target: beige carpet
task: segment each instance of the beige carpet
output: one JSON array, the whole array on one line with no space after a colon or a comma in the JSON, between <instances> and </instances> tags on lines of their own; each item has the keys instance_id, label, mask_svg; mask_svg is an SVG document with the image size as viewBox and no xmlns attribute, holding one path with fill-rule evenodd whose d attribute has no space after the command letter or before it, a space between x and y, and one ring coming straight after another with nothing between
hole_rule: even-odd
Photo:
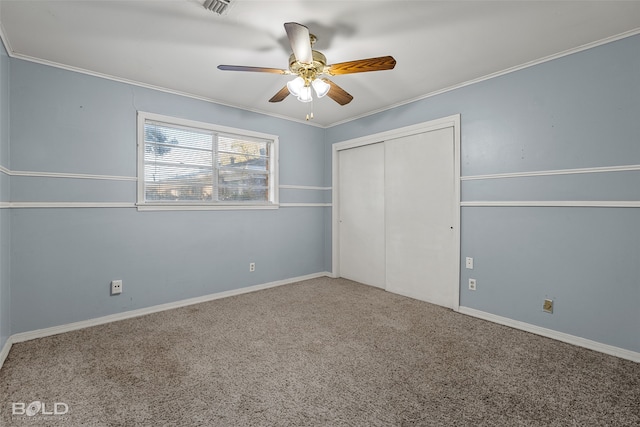
<instances>
[{"instance_id":1,"label":"beige carpet","mask_svg":"<svg viewBox=\"0 0 640 427\"><path fill-rule=\"evenodd\" d=\"M462 315L442 308L341 279L322 278L104 325L14 345L0 373L1 426L247 426L544 426L640 426L640 364L627 361ZM12 415L12 402L32 403L44 402L46 412L53 412L55 402L67 404L67 414Z\"/></svg>"}]
</instances>

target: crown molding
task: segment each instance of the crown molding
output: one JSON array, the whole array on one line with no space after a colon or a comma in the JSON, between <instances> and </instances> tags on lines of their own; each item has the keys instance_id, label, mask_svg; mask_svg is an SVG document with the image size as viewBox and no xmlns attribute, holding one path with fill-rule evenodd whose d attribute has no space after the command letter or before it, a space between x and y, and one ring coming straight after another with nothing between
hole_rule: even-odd
<instances>
[{"instance_id":1,"label":"crown molding","mask_svg":"<svg viewBox=\"0 0 640 427\"><path fill-rule=\"evenodd\" d=\"M0 37L10 57L92 76L167 93L207 102L223 106L242 110L301 124L319 128L326 129L386 111L471 85L508 74L586 50L636 35L640 34L640 27L625 32L592 42L535 60L531 61L474 79L403 101L378 109L326 125L321 125L311 121L296 119L282 115L222 102L214 99L128 79L105 74L21 54L14 52L12 48L0 21Z\"/></svg>"},{"instance_id":2,"label":"crown molding","mask_svg":"<svg viewBox=\"0 0 640 427\"><path fill-rule=\"evenodd\" d=\"M528 68L583 51L640 34L640 27L632 30L592 42L535 60L531 61L499 71L474 79L461 83L404 101L399 102L383 108L378 109L347 119L329 124L324 128L329 128L347 123L399 107L449 92L458 89Z\"/></svg>"}]
</instances>

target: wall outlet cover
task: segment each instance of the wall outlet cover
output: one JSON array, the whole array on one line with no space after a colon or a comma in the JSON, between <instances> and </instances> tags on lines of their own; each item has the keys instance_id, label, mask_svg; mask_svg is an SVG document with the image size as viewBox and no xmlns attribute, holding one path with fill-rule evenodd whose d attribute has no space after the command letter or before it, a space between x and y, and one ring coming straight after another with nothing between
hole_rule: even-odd
<instances>
[{"instance_id":1,"label":"wall outlet cover","mask_svg":"<svg viewBox=\"0 0 640 427\"><path fill-rule=\"evenodd\" d=\"M473 269L473 258L471 257L466 257L465 264L466 269Z\"/></svg>"},{"instance_id":2,"label":"wall outlet cover","mask_svg":"<svg viewBox=\"0 0 640 427\"><path fill-rule=\"evenodd\" d=\"M543 311L549 313L553 313L553 300L549 299L545 299L543 305Z\"/></svg>"},{"instance_id":3,"label":"wall outlet cover","mask_svg":"<svg viewBox=\"0 0 640 427\"><path fill-rule=\"evenodd\" d=\"M111 283L111 295L115 295L123 293L122 292L122 280L113 280Z\"/></svg>"}]
</instances>

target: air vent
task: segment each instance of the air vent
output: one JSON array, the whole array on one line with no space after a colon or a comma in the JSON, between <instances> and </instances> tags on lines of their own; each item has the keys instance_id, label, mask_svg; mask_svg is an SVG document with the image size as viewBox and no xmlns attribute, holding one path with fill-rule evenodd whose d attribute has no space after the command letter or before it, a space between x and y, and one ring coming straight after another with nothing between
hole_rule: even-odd
<instances>
[{"instance_id":1,"label":"air vent","mask_svg":"<svg viewBox=\"0 0 640 427\"><path fill-rule=\"evenodd\" d=\"M220 15L224 14L230 6L231 0L205 0L203 6L207 9Z\"/></svg>"}]
</instances>

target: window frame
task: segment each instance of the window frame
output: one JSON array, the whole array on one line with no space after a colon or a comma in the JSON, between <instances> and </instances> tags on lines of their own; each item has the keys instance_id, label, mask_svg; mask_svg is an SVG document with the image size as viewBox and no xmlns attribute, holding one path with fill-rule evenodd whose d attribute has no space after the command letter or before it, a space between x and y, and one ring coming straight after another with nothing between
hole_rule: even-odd
<instances>
[{"instance_id":1,"label":"window frame","mask_svg":"<svg viewBox=\"0 0 640 427\"><path fill-rule=\"evenodd\" d=\"M279 136L213 124L153 113L137 111L137 200L136 205L139 210L236 210L259 209L279 209ZM251 201L188 201L184 200L170 201L146 201L145 196L145 125L147 121L164 123L181 127L198 129L220 134L266 140L270 142L269 154L268 187L269 200L265 202ZM216 182L218 178L218 169L215 164L212 164ZM215 151L219 150L217 146L211 147Z\"/></svg>"}]
</instances>

